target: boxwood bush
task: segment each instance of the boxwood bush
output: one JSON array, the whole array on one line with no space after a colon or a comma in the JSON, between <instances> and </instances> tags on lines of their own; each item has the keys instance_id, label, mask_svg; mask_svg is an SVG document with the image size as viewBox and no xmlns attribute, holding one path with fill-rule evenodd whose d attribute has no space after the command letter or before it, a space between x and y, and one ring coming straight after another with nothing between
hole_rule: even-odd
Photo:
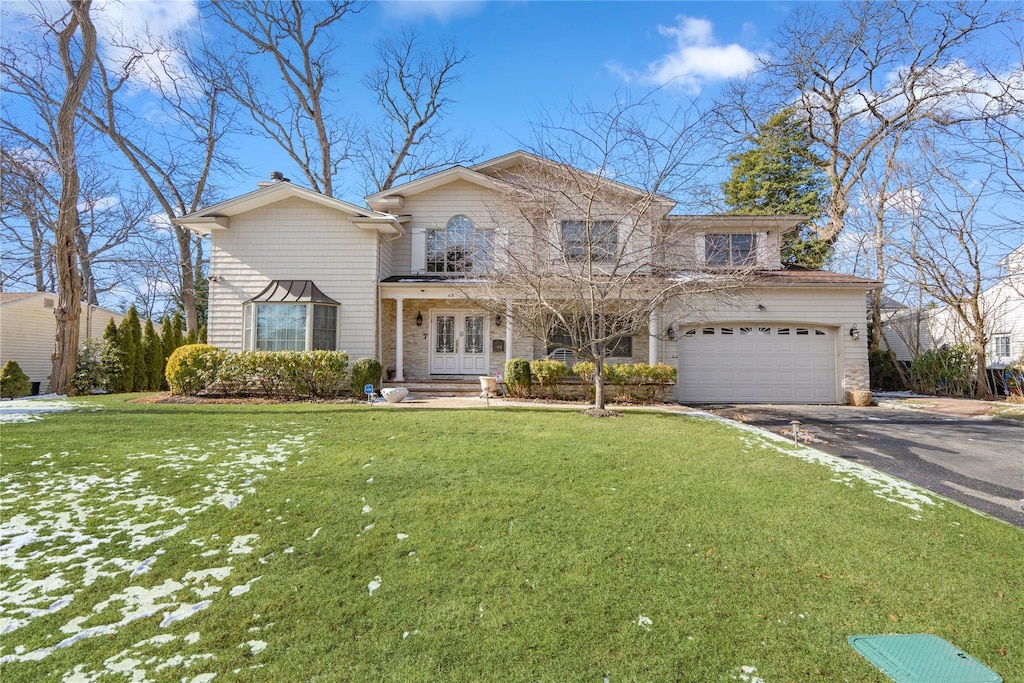
<instances>
[{"instance_id":1,"label":"boxwood bush","mask_svg":"<svg viewBox=\"0 0 1024 683\"><path fill-rule=\"evenodd\" d=\"M217 379L219 369L228 356L228 352L211 345L203 344L192 344L178 347L171 355L167 362L165 375L172 394L181 395L195 395L205 389Z\"/></svg>"},{"instance_id":2,"label":"boxwood bush","mask_svg":"<svg viewBox=\"0 0 1024 683\"><path fill-rule=\"evenodd\" d=\"M566 363L557 360L544 359L530 361L530 369L531 379L535 379L542 389L546 396L557 396L559 387L569 374L569 369Z\"/></svg>"}]
</instances>

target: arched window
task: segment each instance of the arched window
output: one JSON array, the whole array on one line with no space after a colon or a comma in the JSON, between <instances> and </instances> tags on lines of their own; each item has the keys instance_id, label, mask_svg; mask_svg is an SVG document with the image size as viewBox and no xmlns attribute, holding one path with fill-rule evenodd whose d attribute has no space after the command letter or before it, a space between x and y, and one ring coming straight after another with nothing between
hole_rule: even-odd
<instances>
[{"instance_id":1,"label":"arched window","mask_svg":"<svg viewBox=\"0 0 1024 683\"><path fill-rule=\"evenodd\" d=\"M460 214L451 218L444 229L428 229L426 236L427 273L476 273L490 271L492 262L492 231L478 229L468 217Z\"/></svg>"}]
</instances>

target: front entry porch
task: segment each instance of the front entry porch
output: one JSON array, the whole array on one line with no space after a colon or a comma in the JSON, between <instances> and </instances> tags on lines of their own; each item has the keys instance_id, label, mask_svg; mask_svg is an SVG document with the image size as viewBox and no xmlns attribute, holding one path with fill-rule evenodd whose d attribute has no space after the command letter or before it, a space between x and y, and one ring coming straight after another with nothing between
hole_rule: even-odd
<instances>
[{"instance_id":1,"label":"front entry porch","mask_svg":"<svg viewBox=\"0 0 1024 683\"><path fill-rule=\"evenodd\" d=\"M407 278L399 282L381 283L379 348L386 381L394 384L440 380L471 380L504 372L505 363L512 358L537 359L547 354L543 342L513 327L513 303L508 301L503 311L485 310L467 299L464 294L448 284ZM648 358L651 364L658 362L657 333L661 328L658 316L651 316L649 336L634 336L633 357L637 359Z\"/></svg>"}]
</instances>

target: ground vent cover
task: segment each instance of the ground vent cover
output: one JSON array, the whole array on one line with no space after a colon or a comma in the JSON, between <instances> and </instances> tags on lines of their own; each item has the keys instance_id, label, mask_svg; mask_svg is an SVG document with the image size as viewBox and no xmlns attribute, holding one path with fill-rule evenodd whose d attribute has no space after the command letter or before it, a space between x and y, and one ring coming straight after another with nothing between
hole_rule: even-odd
<instances>
[{"instance_id":1,"label":"ground vent cover","mask_svg":"<svg viewBox=\"0 0 1024 683\"><path fill-rule=\"evenodd\" d=\"M989 668L940 637L928 634L910 634L906 635L855 635L848 638L850 645L876 667L898 683L1002 683L1002 678Z\"/></svg>"}]
</instances>

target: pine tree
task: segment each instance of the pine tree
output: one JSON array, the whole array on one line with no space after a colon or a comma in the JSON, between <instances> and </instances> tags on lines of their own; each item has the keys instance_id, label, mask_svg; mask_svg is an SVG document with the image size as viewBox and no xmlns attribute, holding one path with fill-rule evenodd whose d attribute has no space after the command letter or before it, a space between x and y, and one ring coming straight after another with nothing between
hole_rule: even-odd
<instances>
[{"instance_id":1,"label":"pine tree","mask_svg":"<svg viewBox=\"0 0 1024 683\"><path fill-rule=\"evenodd\" d=\"M110 344L111 353L114 358L114 362L109 370L110 378L108 389L113 393L118 393L126 391L125 386L126 378L127 358L121 342L119 330L113 318L108 321L102 338Z\"/></svg>"},{"instance_id":2,"label":"pine tree","mask_svg":"<svg viewBox=\"0 0 1024 683\"><path fill-rule=\"evenodd\" d=\"M157 390L163 387L165 359L161 339L156 333L151 319L147 319L143 334L143 347L146 371L145 390Z\"/></svg>"},{"instance_id":3,"label":"pine tree","mask_svg":"<svg viewBox=\"0 0 1024 683\"><path fill-rule=\"evenodd\" d=\"M144 387L147 375L144 352L142 344L142 333L141 324L135 307L131 306L118 329L119 342L124 353L125 362L124 385L124 391L128 392L139 391Z\"/></svg>"},{"instance_id":4,"label":"pine tree","mask_svg":"<svg viewBox=\"0 0 1024 683\"><path fill-rule=\"evenodd\" d=\"M175 311L172 321L173 328L172 329L173 333L174 349L182 346L185 342L184 330L185 324L180 312L181 311Z\"/></svg>"},{"instance_id":5,"label":"pine tree","mask_svg":"<svg viewBox=\"0 0 1024 683\"><path fill-rule=\"evenodd\" d=\"M725 202L734 214L772 215L803 214L810 219L785 235L782 253L783 262L810 268L821 268L830 254L829 246L817 239L813 222L822 216L827 199L828 180L820 167L821 160L810 149L810 142L806 129L790 109L774 115L761 125L750 139L751 148L728 157L733 166L731 178L722 185Z\"/></svg>"},{"instance_id":6,"label":"pine tree","mask_svg":"<svg viewBox=\"0 0 1024 683\"><path fill-rule=\"evenodd\" d=\"M176 347L174 344L174 329L171 316L165 314L161 321L161 343L163 352L165 359L169 357Z\"/></svg>"}]
</instances>

